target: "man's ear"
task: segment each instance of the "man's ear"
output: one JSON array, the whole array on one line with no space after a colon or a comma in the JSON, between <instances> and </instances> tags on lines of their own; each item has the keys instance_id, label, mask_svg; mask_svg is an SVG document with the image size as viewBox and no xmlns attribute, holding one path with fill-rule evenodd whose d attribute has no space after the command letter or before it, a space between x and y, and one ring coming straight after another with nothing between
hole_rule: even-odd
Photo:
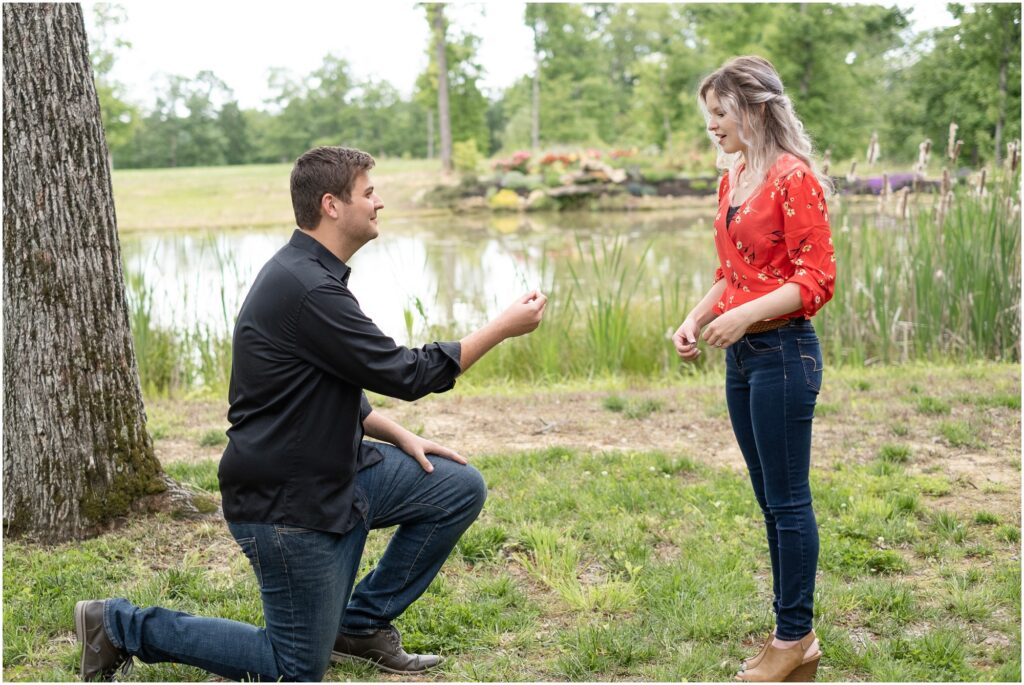
<instances>
[{"instance_id":1,"label":"man's ear","mask_svg":"<svg viewBox=\"0 0 1024 685\"><path fill-rule=\"evenodd\" d=\"M320 209L321 207L321 215L329 217L333 219L338 219L339 214L334 205L334 201L338 198L329 193L325 193L321 198Z\"/></svg>"}]
</instances>

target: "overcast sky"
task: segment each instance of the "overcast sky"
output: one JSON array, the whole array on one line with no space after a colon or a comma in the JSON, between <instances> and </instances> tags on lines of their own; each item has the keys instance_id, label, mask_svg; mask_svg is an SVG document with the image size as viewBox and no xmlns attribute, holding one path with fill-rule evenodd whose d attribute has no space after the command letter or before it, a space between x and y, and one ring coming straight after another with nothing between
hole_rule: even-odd
<instances>
[{"instance_id":1,"label":"overcast sky","mask_svg":"<svg viewBox=\"0 0 1024 685\"><path fill-rule=\"evenodd\" d=\"M233 90L242 108L262 108L270 94L266 80L271 67L283 67L302 77L317 68L329 52L348 60L356 79L384 79L406 96L411 94L415 80L426 66L427 27L424 12L411 1L395 0L338 1L293 0L287 3L252 3L184 0L177 2L122 2L128 18L112 32L132 45L117 57L113 77L125 85L130 99L147 107L154 101L153 88L162 73L192 77L201 70L211 70ZM481 87L493 94L532 70L532 35L523 22L525 2L513 0L487 3L452 3L447 11L454 26L481 36L479 60L486 73ZM916 31L954 23L942 3L935 0L916 0L897 3L902 7L913 8L912 18ZM83 3L87 28L91 32L93 3Z\"/></svg>"}]
</instances>

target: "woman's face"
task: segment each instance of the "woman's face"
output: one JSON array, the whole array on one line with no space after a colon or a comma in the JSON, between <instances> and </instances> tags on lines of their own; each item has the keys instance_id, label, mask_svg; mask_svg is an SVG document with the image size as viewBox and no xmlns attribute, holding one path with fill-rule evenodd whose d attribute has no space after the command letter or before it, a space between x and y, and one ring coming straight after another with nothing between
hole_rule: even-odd
<instances>
[{"instance_id":1,"label":"woman's face","mask_svg":"<svg viewBox=\"0 0 1024 685\"><path fill-rule=\"evenodd\" d=\"M739 134L740 125L735 113L727 112L719 101L714 89L706 91L705 104L709 114L708 129L716 138L723 151L728 154L739 152L746 152L746 147L740 139Z\"/></svg>"}]
</instances>

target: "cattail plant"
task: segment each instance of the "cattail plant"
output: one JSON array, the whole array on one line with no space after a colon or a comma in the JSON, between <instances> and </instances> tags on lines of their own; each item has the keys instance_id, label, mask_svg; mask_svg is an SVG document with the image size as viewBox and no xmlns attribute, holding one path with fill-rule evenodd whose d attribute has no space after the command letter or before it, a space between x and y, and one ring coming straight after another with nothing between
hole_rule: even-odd
<instances>
[{"instance_id":1,"label":"cattail plant","mask_svg":"<svg viewBox=\"0 0 1024 685\"><path fill-rule=\"evenodd\" d=\"M856 173L856 169L857 163L855 159L851 164L850 170L847 175L846 178L849 183L854 183L857 178Z\"/></svg>"},{"instance_id":2,"label":"cattail plant","mask_svg":"<svg viewBox=\"0 0 1024 685\"><path fill-rule=\"evenodd\" d=\"M963 140L957 140L952 150L950 159L952 164L955 164L958 158L962 148L963 144Z\"/></svg>"},{"instance_id":3,"label":"cattail plant","mask_svg":"<svg viewBox=\"0 0 1024 685\"><path fill-rule=\"evenodd\" d=\"M951 206L953 198L953 193L947 190L948 191L943 192L941 198L937 215L936 224L940 229L943 224Z\"/></svg>"},{"instance_id":4,"label":"cattail plant","mask_svg":"<svg viewBox=\"0 0 1024 685\"><path fill-rule=\"evenodd\" d=\"M1008 142L1007 147L1007 163L1011 174L1015 173L1019 164L1020 144L1019 140Z\"/></svg>"},{"instance_id":5,"label":"cattail plant","mask_svg":"<svg viewBox=\"0 0 1024 685\"><path fill-rule=\"evenodd\" d=\"M910 194L910 188L905 186L900 191L900 196L898 213L901 219L906 220L907 218L909 192Z\"/></svg>"},{"instance_id":6,"label":"cattail plant","mask_svg":"<svg viewBox=\"0 0 1024 685\"><path fill-rule=\"evenodd\" d=\"M949 133L947 152L947 156L951 161L955 162L956 156L959 152L953 153L956 146L956 133L959 127L955 122L950 122Z\"/></svg>"},{"instance_id":7,"label":"cattail plant","mask_svg":"<svg viewBox=\"0 0 1024 685\"><path fill-rule=\"evenodd\" d=\"M877 132L873 132L867 150L866 161L868 165L873 165L877 162L880 152L878 137Z\"/></svg>"},{"instance_id":8,"label":"cattail plant","mask_svg":"<svg viewBox=\"0 0 1024 685\"><path fill-rule=\"evenodd\" d=\"M821 166L823 176L828 174L830 166L831 148L827 148L824 153Z\"/></svg>"},{"instance_id":9,"label":"cattail plant","mask_svg":"<svg viewBox=\"0 0 1024 685\"><path fill-rule=\"evenodd\" d=\"M930 159L930 155L932 144L931 139L926 139L921 143L919 145L919 156L915 171L918 175L923 177L926 173L928 163Z\"/></svg>"},{"instance_id":10,"label":"cattail plant","mask_svg":"<svg viewBox=\"0 0 1024 685\"><path fill-rule=\"evenodd\" d=\"M948 168L942 170L943 171L940 189L940 196L944 199L951 189L951 179L950 172Z\"/></svg>"},{"instance_id":11,"label":"cattail plant","mask_svg":"<svg viewBox=\"0 0 1024 685\"><path fill-rule=\"evenodd\" d=\"M985 197L985 186L987 170L986 168L982 168L979 177L978 183L976 187L976 195L979 197Z\"/></svg>"}]
</instances>

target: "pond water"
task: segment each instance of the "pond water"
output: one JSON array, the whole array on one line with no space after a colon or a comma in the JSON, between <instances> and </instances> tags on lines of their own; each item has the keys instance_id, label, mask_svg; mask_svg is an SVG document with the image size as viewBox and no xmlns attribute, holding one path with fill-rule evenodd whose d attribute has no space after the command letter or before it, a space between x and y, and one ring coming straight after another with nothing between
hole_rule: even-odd
<instances>
[{"instance_id":1,"label":"pond water","mask_svg":"<svg viewBox=\"0 0 1024 685\"><path fill-rule=\"evenodd\" d=\"M502 310L518 295L534 287L565 294L574 285L576 298L598 289L595 279L618 278L623 281L638 278L637 298L658 298L669 289L680 291L683 303L710 287L716 262L711 229L713 210L675 210L667 212L454 217L381 217L380 237L363 247L351 260L350 287L367 314L389 335L401 342L410 342L409 322L418 335L431 325L467 332ZM191 331L197 324L219 334L229 334L239 307L259 269L289 239L293 227L285 226L263 230L128 234L120 237L130 300L148 293L155 325ZM610 263L617 245L620 250L618 271Z\"/></svg>"}]
</instances>

